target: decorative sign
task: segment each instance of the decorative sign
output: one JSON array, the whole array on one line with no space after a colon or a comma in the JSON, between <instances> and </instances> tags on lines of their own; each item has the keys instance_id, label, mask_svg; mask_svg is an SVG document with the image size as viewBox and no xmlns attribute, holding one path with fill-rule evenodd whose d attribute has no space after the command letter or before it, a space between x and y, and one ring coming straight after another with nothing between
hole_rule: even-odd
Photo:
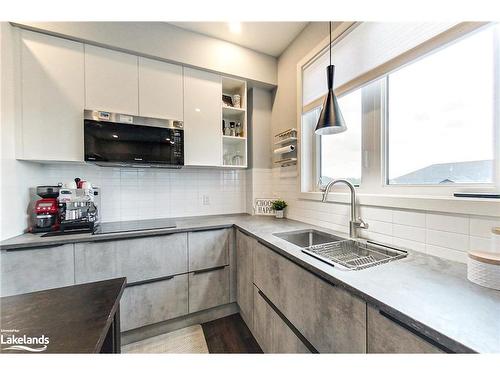
<instances>
[{"instance_id":1,"label":"decorative sign","mask_svg":"<svg viewBox=\"0 0 500 375\"><path fill-rule=\"evenodd\" d=\"M256 198L254 204L254 214L257 215L275 215L275 211L272 208L272 203L277 199L275 198Z\"/></svg>"}]
</instances>

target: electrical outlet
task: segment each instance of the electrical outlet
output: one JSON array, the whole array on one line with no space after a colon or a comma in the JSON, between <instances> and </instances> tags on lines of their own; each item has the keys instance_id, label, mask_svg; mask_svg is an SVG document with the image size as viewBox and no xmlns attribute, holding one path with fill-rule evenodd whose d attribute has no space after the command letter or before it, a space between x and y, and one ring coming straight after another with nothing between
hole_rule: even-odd
<instances>
[{"instance_id":1,"label":"electrical outlet","mask_svg":"<svg viewBox=\"0 0 500 375\"><path fill-rule=\"evenodd\" d=\"M210 200L208 195L203 195L203 205L210 205Z\"/></svg>"}]
</instances>

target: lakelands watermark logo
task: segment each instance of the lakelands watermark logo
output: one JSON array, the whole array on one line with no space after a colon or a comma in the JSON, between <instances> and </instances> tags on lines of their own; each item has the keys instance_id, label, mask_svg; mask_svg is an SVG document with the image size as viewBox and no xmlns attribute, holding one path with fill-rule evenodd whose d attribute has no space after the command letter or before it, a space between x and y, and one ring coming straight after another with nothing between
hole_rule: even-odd
<instances>
[{"instance_id":1,"label":"lakelands watermark logo","mask_svg":"<svg viewBox=\"0 0 500 375\"><path fill-rule=\"evenodd\" d=\"M2 346L1 351L19 351L38 352L42 352L46 350L50 341L49 337L44 335L38 336L34 336L20 335L18 330L14 329L10 330L6 330L2 329L0 335L0 343Z\"/></svg>"}]
</instances>

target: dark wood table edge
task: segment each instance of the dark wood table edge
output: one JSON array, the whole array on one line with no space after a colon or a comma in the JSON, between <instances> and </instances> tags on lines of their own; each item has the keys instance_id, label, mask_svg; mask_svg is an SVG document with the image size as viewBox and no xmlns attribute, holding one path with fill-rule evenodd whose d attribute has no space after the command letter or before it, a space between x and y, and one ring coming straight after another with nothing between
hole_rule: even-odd
<instances>
[{"instance_id":1,"label":"dark wood table edge","mask_svg":"<svg viewBox=\"0 0 500 375\"><path fill-rule=\"evenodd\" d=\"M106 322L105 329L102 331L98 341L97 341L94 353L113 353L117 354L121 353L121 343L120 320L120 300L126 286L126 277L119 277L121 278L109 279L107 281L116 280L120 280L122 281L120 290Z\"/></svg>"}]
</instances>

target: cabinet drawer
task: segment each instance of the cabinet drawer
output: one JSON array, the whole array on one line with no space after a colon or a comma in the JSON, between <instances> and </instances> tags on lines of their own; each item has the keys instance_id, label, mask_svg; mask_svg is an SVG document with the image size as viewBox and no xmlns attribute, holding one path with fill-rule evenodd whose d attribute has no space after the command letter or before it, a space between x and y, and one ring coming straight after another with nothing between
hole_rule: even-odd
<instances>
[{"instance_id":1,"label":"cabinet drawer","mask_svg":"<svg viewBox=\"0 0 500 375\"><path fill-rule=\"evenodd\" d=\"M299 339L288 325L266 301L260 293L258 288L254 286L254 312L253 333L257 341L265 353L311 353L306 345Z\"/></svg>"},{"instance_id":2,"label":"cabinet drawer","mask_svg":"<svg viewBox=\"0 0 500 375\"><path fill-rule=\"evenodd\" d=\"M187 233L178 233L177 234L113 241L82 243L75 244L75 278L77 283L81 283L119 277L127 277L128 283L151 279L187 272Z\"/></svg>"},{"instance_id":3,"label":"cabinet drawer","mask_svg":"<svg viewBox=\"0 0 500 375\"><path fill-rule=\"evenodd\" d=\"M188 313L188 280L187 275L179 275L169 279L150 283L143 284L126 288L121 299L121 331L125 331L160 322L184 315Z\"/></svg>"},{"instance_id":4,"label":"cabinet drawer","mask_svg":"<svg viewBox=\"0 0 500 375\"><path fill-rule=\"evenodd\" d=\"M1 279L1 295L3 296L27 293L42 290L66 286L74 284L74 267L73 244L68 244L60 246L43 248L38 248L27 250L5 251L0 251Z\"/></svg>"},{"instance_id":5,"label":"cabinet drawer","mask_svg":"<svg viewBox=\"0 0 500 375\"><path fill-rule=\"evenodd\" d=\"M440 349L412 332L401 325L382 315L379 310L371 306L368 306L367 333L367 349L368 353L444 353Z\"/></svg>"},{"instance_id":6,"label":"cabinet drawer","mask_svg":"<svg viewBox=\"0 0 500 375\"><path fill-rule=\"evenodd\" d=\"M230 229L223 229L221 230L191 232L188 234L189 240L189 272L194 271L228 265L228 253L230 237Z\"/></svg>"},{"instance_id":7,"label":"cabinet drawer","mask_svg":"<svg viewBox=\"0 0 500 375\"><path fill-rule=\"evenodd\" d=\"M229 303L229 273L230 267L226 266L225 267L199 272L194 272L189 274L189 313L192 313L221 305Z\"/></svg>"},{"instance_id":8,"label":"cabinet drawer","mask_svg":"<svg viewBox=\"0 0 500 375\"><path fill-rule=\"evenodd\" d=\"M366 306L365 302L346 291L328 283L257 242L254 247L254 283L313 346L321 353L364 353L366 349Z\"/></svg>"}]
</instances>

